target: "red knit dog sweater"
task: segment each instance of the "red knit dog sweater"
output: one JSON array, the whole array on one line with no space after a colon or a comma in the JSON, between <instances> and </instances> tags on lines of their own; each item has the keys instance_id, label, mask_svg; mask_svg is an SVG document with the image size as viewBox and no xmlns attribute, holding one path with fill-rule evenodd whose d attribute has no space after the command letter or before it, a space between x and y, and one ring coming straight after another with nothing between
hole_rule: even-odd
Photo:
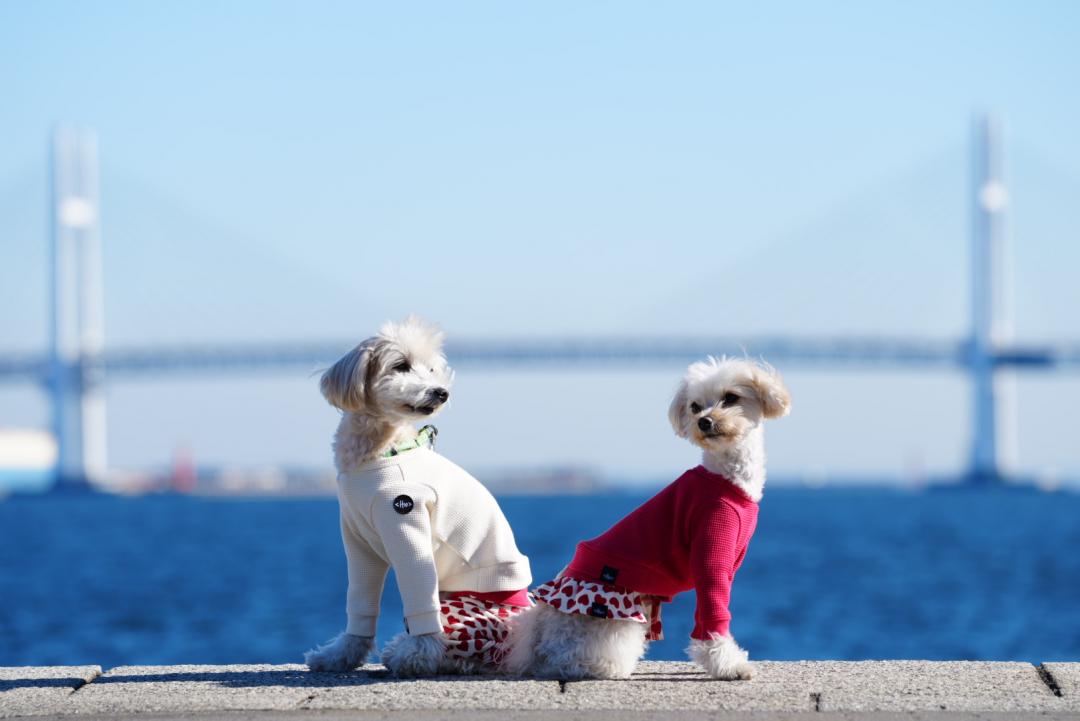
<instances>
[{"instance_id":1,"label":"red knit dog sweater","mask_svg":"<svg viewBox=\"0 0 1080 721\"><path fill-rule=\"evenodd\" d=\"M700 466L690 470L600 536L580 543L563 576L614 586L664 601L683 591L694 589L698 595L692 639L708 639L714 634L728 634L731 615L728 608L733 578L742 561L756 525L758 506L727 479Z\"/></svg>"}]
</instances>

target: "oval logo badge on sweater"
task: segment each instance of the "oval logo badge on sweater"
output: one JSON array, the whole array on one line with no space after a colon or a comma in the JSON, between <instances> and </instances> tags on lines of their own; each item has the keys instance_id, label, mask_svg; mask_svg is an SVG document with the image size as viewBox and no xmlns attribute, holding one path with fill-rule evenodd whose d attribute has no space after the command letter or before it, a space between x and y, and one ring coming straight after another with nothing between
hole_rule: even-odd
<instances>
[{"instance_id":1,"label":"oval logo badge on sweater","mask_svg":"<svg viewBox=\"0 0 1080 721\"><path fill-rule=\"evenodd\" d=\"M404 515L410 513L414 506L414 503L410 496L403 494L395 498L392 503L394 510L398 513Z\"/></svg>"}]
</instances>

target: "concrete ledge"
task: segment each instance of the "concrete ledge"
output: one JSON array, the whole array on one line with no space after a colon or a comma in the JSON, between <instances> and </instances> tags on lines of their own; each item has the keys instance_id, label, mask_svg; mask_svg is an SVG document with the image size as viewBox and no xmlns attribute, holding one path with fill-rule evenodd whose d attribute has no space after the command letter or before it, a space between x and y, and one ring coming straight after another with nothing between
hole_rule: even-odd
<instances>
[{"instance_id":1,"label":"concrete ledge","mask_svg":"<svg viewBox=\"0 0 1080 721\"><path fill-rule=\"evenodd\" d=\"M443 677L415 680L391 678L383 667L372 665L348 674L314 674L299 665L117 667L103 674L97 666L0 668L0 717L64 717L76 714L85 719L151 714L158 718L268 718L461 719L595 719L615 716L643 721L665 718L832 718L1011 718L1080 719L1080 663L1048 663L1038 667L1024 663L890 661L886 662L757 662L757 676L750 682L720 682L709 679L692 664L683 662L642 662L634 678L623 681L559 681L478 677Z\"/></svg>"},{"instance_id":2,"label":"concrete ledge","mask_svg":"<svg viewBox=\"0 0 1080 721\"><path fill-rule=\"evenodd\" d=\"M1080 663L1047 662L1040 665L1041 676L1046 684L1058 695L1062 697L1065 704L1070 710L1080 711Z\"/></svg>"},{"instance_id":3,"label":"concrete ledge","mask_svg":"<svg viewBox=\"0 0 1080 721\"><path fill-rule=\"evenodd\" d=\"M560 709L563 696L560 684L554 681L492 677L464 677L452 676L427 679L395 679L381 666L365 667L366 683L329 686L320 690L302 704L302 708L326 710L330 709L407 710L477 710Z\"/></svg>"},{"instance_id":4,"label":"concrete ledge","mask_svg":"<svg viewBox=\"0 0 1080 721\"><path fill-rule=\"evenodd\" d=\"M101 675L101 668L97 666L55 666L51 667L0 667L0 717L39 714L61 713L66 711L72 692Z\"/></svg>"},{"instance_id":5,"label":"concrete ledge","mask_svg":"<svg viewBox=\"0 0 1080 721\"><path fill-rule=\"evenodd\" d=\"M825 682L821 697L820 710L825 711L1046 711L1064 709L1061 701L1043 681L1035 667L1026 663L990 662L938 662L895 661L849 663L837 662L823 663L819 675Z\"/></svg>"},{"instance_id":6,"label":"concrete ledge","mask_svg":"<svg viewBox=\"0 0 1080 721\"><path fill-rule=\"evenodd\" d=\"M327 679L325 674L311 674L303 665L253 665L201 666L124 666L111 669L71 696L65 709L67 713L123 714L202 711L296 709L321 684L344 684L360 682L360 675ZM4 704L0 699L0 715Z\"/></svg>"},{"instance_id":7,"label":"concrete ledge","mask_svg":"<svg viewBox=\"0 0 1080 721\"><path fill-rule=\"evenodd\" d=\"M756 663L757 676L750 682L719 682L711 680L694 664L687 662L641 662L633 679L622 681L578 681L565 683L565 707L583 710L673 710L762 711L815 711L813 694L818 691L821 679L816 677L815 664L764 662Z\"/></svg>"}]
</instances>

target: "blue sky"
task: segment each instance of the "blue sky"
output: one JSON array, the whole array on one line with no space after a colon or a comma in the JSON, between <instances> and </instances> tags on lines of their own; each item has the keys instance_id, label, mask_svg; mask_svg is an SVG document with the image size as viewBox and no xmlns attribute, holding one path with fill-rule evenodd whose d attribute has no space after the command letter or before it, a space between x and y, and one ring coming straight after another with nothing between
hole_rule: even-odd
<instances>
[{"instance_id":1,"label":"blue sky","mask_svg":"<svg viewBox=\"0 0 1080 721\"><path fill-rule=\"evenodd\" d=\"M967 310L967 136L973 112L991 107L1006 120L1018 335L1031 340L1076 338L1080 162L1080 95L1080 6L1070 2L692 3L456 4L7 2L0 4L0 281L6 303L0 318L0 350L40 349L46 340L45 160L48 131L59 120L91 125L100 134L108 344L119 346L208 341L365 337L384 319L416 311L439 321L453 335L865 333L950 337L963 333ZM516 372L461 368L453 406L441 419L443 448L469 467L575 463L627 478L665 478L692 462L694 453L670 435L663 412L680 367L646 371ZM769 434L773 472L896 474L956 470L966 457L966 386L956 374L810 372L791 368L795 411ZM140 381L110 386L110 453L117 466L165 464L178 444L188 445L201 462L326 464L334 417L305 373L289 376ZM1042 472L1080 472L1072 440L1080 382L1065 376L1020 381L1021 467ZM44 425L48 411L35 388L0 386L0 425Z\"/></svg>"}]
</instances>

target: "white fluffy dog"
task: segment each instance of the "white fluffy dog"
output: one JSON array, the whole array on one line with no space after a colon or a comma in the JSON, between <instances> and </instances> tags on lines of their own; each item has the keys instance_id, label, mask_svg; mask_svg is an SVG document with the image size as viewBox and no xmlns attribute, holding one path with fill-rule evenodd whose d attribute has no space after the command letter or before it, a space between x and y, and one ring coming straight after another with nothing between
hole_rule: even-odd
<instances>
[{"instance_id":1,"label":"white fluffy dog","mask_svg":"<svg viewBox=\"0 0 1080 721\"><path fill-rule=\"evenodd\" d=\"M448 400L452 374L442 353L443 333L412 315L404 323L389 323L339 360L321 377L321 391L328 402L344 412L333 441L341 514L342 535L349 567L348 628L333 640L304 654L306 663L313 671L344 671L361 666L373 650L380 598L388 569L393 566L402 598L406 629L387 644L380 659L395 675L408 676L477 671L491 665L489 657L470 656L453 647L445 634L447 618L464 614L446 609L468 596L473 609L483 605L473 598L520 590L521 596L531 580L527 559L518 552L509 526L494 499L477 480L429 448L435 429L426 426L418 435L413 422L434 416ZM495 612L482 611L488 640L506 637L500 618L519 611L496 606Z\"/></svg>"},{"instance_id":2,"label":"white fluffy dog","mask_svg":"<svg viewBox=\"0 0 1080 721\"><path fill-rule=\"evenodd\" d=\"M696 624L687 653L716 680L750 679L754 670L730 633L728 605L731 583L753 531L766 477L763 420L787 415L791 399L779 375L770 366L737 359L713 359L690 365L670 405L669 418L676 434L702 448L702 465L687 472L600 537L580 543L572 561L555 580L536 588L537 605L512 621L511 650L505 667L513 673L562 678L627 678L645 652L648 638L660 638L659 605L680 591L697 590Z\"/></svg>"}]
</instances>

